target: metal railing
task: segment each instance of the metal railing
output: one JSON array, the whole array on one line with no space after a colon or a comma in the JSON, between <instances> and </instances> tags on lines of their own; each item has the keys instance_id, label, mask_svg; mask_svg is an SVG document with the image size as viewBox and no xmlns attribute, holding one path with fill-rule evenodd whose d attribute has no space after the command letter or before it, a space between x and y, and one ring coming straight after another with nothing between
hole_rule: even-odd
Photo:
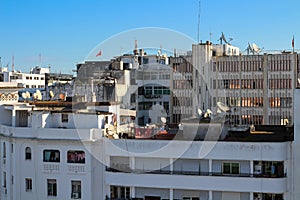
<instances>
[{"instance_id":1,"label":"metal railing","mask_svg":"<svg viewBox=\"0 0 300 200\"><path fill-rule=\"evenodd\" d=\"M248 177L267 178L282 178L286 177L286 174L262 174L242 173L234 174L230 174L219 172L211 172L191 171L178 171L162 170L164 169L158 170L152 170L132 169L128 169L130 168L122 169L116 169L108 167L107 166L106 171L110 172L121 173L125 173L144 174L159 174L178 175L183 175L202 176L217 176L236 177Z\"/></svg>"}]
</instances>

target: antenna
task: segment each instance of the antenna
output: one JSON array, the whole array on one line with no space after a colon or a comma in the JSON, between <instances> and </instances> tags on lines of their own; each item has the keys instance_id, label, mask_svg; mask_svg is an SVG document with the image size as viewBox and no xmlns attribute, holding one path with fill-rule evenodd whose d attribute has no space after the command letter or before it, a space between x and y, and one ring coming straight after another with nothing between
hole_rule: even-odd
<instances>
[{"instance_id":1,"label":"antenna","mask_svg":"<svg viewBox=\"0 0 300 200\"><path fill-rule=\"evenodd\" d=\"M12 72L14 72L14 54L12 57Z\"/></svg>"},{"instance_id":2,"label":"antenna","mask_svg":"<svg viewBox=\"0 0 300 200\"><path fill-rule=\"evenodd\" d=\"M220 44L222 44L223 40L225 44L231 45L229 42L233 40L233 38L229 38L229 40L227 40L223 32L221 32L221 35L218 41L220 41Z\"/></svg>"},{"instance_id":3,"label":"antenna","mask_svg":"<svg viewBox=\"0 0 300 200\"><path fill-rule=\"evenodd\" d=\"M199 0L199 4L198 17L198 24L197 37L197 41L199 44L200 30L200 23L201 9L201 0Z\"/></svg>"}]
</instances>

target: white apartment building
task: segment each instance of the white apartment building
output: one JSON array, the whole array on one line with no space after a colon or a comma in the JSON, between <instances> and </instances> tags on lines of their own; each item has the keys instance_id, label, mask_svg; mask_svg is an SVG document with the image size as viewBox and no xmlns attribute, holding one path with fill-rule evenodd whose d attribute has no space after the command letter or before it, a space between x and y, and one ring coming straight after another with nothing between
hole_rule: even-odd
<instances>
[{"instance_id":1,"label":"white apartment building","mask_svg":"<svg viewBox=\"0 0 300 200\"><path fill-rule=\"evenodd\" d=\"M11 72L6 69L8 68L2 68L0 71L0 82L14 82L18 84L20 86L18 87L29 88L45 88L45 74L37 73L24 73L16 71ZM35 70L31 72L39 72Z\"/></svg>"}]
</instances>

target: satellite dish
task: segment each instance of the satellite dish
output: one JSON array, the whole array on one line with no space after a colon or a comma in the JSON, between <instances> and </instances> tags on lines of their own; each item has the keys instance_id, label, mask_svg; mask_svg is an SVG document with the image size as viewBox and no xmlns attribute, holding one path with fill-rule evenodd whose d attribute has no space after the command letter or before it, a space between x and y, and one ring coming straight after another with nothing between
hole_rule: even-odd
<instances>
[{"instance_id":1,"label":"satellite dish","mask_svg":"<svg viewBox=\"0 0 300 200\"><path fill-rule=\"evenodd\" d=\"M49 94L51 99L54 98L54 94L52 90L49 92Z\"/></svg>"},{"instance_id":2,"label":"satellite dish","mask_svg":"<svg viewBox=\"0 0 300 200\"><path fill-rule=\"evenodd\" d=\"M253 50L255 53L259 53L261 50L258 46L257 44L253 43L252 46Z\"/></svg>"},{"instance_id":3,"label":"satellite dish","mask_svg":"<svg viewBox=\"0 0 300 200\"><path fill-rule=\"evenodd\" d=\"M165 117L161 117L161 121L162 123L166 123L167 121Z\"/></svg>"},{"instance_id":4,"label":"satellite dish","mask_svg":"<svg viewBox=\"0 0 300 200\"><path fill-rule=\"evenodd\" d=\"M29 99L30 98L30 94L27 90L25 94L26 95L26 99Z\"/></svg>"},{"instance_id":5,"label":"satellite dish","mask_svg":"<svg viewBox=\"0 0 300 200\"><path fill-rule=\"evenodd\" d=\"M230 108L223 103L221 102L217 102L218 109L220 109L220 111L225 112L229 112L230 110Z\"/></svg>"},{"instance_id":6,"label":"satellite dish","mask_svg":"<svg viewBox=\"0 0 300 200\"><path fill-rule=\"evenodd\" d=\"M202 111L200 108L196 111L198 111L199 116L201 116L203 112Z\"/></svg>"},{"instance_id":7,"label":"satellite dish","mask_svg":"<svg viewBox=\"0 0 300 200\"><path fill-rule=\"evenodd\" d=\"M27 99L27 96L25 92L22 93L22 98L25 99Z\"/></svg>"},{"instance_id":8,"label":"satellite dish","mask_svg":"<svg viewBox=\"0 0 300 200\"><path fill-rule=\"evenodd\" d=\"M206 111L209 115L213 113L212 112L210 109L206 109L208 110Z\"/></svg>"},{"instance_id":9,"label":"satellite dish","mask_svg":"<svg viewBox=\"0 0 300 200\"><path fill-rule=\"evenodd\" d=\"M39 89L38 91L37 89L36 93L37 97L37 100L42 100L42 95Z\"/></svg>"}]
</instances>

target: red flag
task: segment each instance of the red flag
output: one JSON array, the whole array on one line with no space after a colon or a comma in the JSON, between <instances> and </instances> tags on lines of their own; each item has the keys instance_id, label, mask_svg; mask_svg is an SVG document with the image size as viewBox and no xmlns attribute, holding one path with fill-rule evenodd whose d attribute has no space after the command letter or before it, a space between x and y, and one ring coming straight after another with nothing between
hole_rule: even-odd
<instances>
[{"instance_id":1,"label":"red flag","mask_svg":"<svg viewBox=\"0 0 300 200\"><path fill-rule=\"evenodd\" d=\"M96 57L101 56L102 55L102 51L100 50L96 55Z\"/></svg>"},{"instance_id":2,"label":"red flag","mask_svg":"<svg viewBox=\"0 0 300 200\"><path fill-rule=\"evenodd\" d=\"M293 34L292 43L292 48L294 48L294 36Z\"/></svg>"}]
</instances>

